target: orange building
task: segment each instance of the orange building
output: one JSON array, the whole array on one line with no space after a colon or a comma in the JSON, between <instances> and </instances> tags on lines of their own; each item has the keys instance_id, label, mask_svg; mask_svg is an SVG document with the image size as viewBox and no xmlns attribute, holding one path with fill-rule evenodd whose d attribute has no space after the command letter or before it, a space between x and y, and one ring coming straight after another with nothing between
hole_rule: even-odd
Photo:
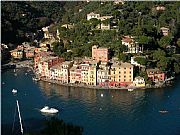
<instances>
[{"instance_id":1,"label":"orange building","mask_svg":"<svg viewBox=\"0 0 180 135\"><path fill-rule=\"evenodd\" d=\"M35 55L34 60L34 68L37 69L38 68L38 64L41 58L49 56L53 53L52 52L48 52L44 51L46 52L40 52Z\"/></svg>"},{"instance_id":2,"label":"orange building","mask_svg":"<svg viewBox=\"0 0 180 135\"><path fill-rule=\"evenodd\" d=\"M92 58L95 60L99 61L103 61L108 62L109 58L109 52L108 48L102 48L95 45L93 46L92 47Z\"/></svg>"}]
</instances>

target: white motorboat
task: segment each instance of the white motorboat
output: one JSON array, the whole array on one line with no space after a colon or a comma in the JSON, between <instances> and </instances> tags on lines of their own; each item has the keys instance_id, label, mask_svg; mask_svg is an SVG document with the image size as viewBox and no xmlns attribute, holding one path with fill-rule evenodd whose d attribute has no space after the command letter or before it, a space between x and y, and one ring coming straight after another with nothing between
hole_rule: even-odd
<instances>
[{"instance_id":1,"label":"white motorboat","mask_svg":"<svg viewBox=\"0 0 180 135\"><path fill-rule=\"evenodd\" d=\"M134 90L135 89L129 88L128 91L130 92Z\"/></svg>"},{"instance_id":2,"label":"white motorboat","mask_svg":"<svg viewBox=\"0 0 180 135\"><path fill-rule=\"evenodd\" d=\"M163 113L168 113L168 111L166 110L161 110L158 112Z\"/></svg>"},{"instance_id":3,"label":"white motorboat","mask_svg":"<svg viewBox=\"0 0 180 135\"><path fill-rule=\"evenodd\" d=\"M13 88L12 93L16 94L14 93L17 93L17 91L18 90L14 89Z\"/></svg>"},{"instance_id":4,"label":"white motorboat","mask_svg":"<svg viewBox=\"0 0 180 135\"><path fill-rule=\"evenodd\" d=\"M47 106L46 106L40 110L42 113L47 113L52 114L60 112L58 110L54 108L50 108Z\"/></svg>"}]
</instances>

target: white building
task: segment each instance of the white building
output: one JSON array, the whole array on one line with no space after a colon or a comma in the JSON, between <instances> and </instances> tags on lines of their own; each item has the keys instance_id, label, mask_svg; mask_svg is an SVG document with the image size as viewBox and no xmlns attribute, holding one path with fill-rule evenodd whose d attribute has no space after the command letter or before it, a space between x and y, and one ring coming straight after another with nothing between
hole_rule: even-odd
<instances>
[{"instance_id":1,"label":"white building","mask_svg":"<svg viewBox=\"0 0 180 135\"><path fill-rule=\"evenodd\" d=\"M120 41L122 41L122 45L123 45L127 46L128 50L124 53L142 53L143 49L142 51L143 48L139 47L139 46L138 42L135 42L134 37L130 36L123 36L122 40Z\"/></svg>"},{"instance_id":2,"label":"white building","mask_svg":"<svg viewBox=\"0 0 180 135\"><path fill-rule=\"evenodd\" d=\"M138 76L137 78L136 76L133 82L134 86L139 87L144 87L145 85L145 81L143 77Z\"/></svg>"},{"instance_id":3,"label":"white building","mask_svg":"<svg viewBox=\"0 0 180 135\"><path fill-rule=\"evenodd\" d=\"M98 19L100 16L100 14L95 14L94 12L90 12L92 13L87 14L87 20L91 20L90 19L94 18Z\"/></svg>"}]
</instances>

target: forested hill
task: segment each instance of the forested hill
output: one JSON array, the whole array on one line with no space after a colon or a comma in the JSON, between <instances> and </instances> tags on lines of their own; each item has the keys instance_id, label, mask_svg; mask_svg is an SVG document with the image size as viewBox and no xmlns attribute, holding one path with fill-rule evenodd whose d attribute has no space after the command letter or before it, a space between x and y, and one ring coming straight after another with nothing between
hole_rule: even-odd
<instances>
[{"instance_id":1,"label":"forested hill","mask_svg":"<svg viewBox=\"0 0 180 135\"><path fill-rule=\"evenodd\" d=\"M66 2L60 2L56 1L52 2L44 1L45 2L39 1L41 2L36 1L36 2L31 1L25 2L27 1L18 1L10 2L2 1L1 4L1 15L2 23L1 21L2 33L1 42L4 43L20 43L27 40L25 36L29 33L36 32L36 31L44 26L51 24L49 23L57 22L60 20L64 12L64 8L63 7L65 3Z\"/></svg>"},{"instance_id":2,"label":"forested hill","mask_svg":"<svg viewBox=\"0 0 180 135\"><path fill-rule=\"evenodd\" d=\"M52 23L60 22L62 24L69 23L81 26L75 28L82 30L83 38L85 34L89 32L89 25L86 21L86 15L91 12L99 13L101 16L108 15L113 16L113 22L118 28L118 32L115 33L116 37L124 35L137 35L142 37L139 42L144 42L146 39L146 45L148 41L147 39L153 39L154 41L151 40L151 44L155 41L160 39L159 34L158 36L160 27L170 27L171 36L178 38L180 29L180 2L164 2L160 1L148 2L127 2L127 1L123 4L119 4L115 5L112 1L107 2L93 1L89 2L83 1L71 1L67 2L59 1L40 1L42 2L34 1L21 1L7 2L3 1L1 4L1 10L2 8L1 16L2 20L1 24L2 30L2 39L1 37L3 43L16 43L26 41L26 34L30 32L34 32L43 27ZM99 43L102 39L103 43L99 44L108 44L113 41L104 42L109 38L111 39L115 39L107 36L105 32L102 36L101 32L100 35L101 39L98 38L97 34L94 40L95 42L97 38ZM158 6L164 6L166 10L162 11L158 11L154 9ZM84 33L82 28L86 27L86 31ZM75 32L73 36L79 37ZM85 40L84 39L76 43L77 44ZM104 41L103 36L106 36ZM89 39L85 42L87 42L91 39ZM107 32L111 34L112 32ZM69 40L74 40L70 39L66 39ZM94 24L95 22L91 22ZM69 33L73 34L72 32Z\"/></svg>"}]
</instances>

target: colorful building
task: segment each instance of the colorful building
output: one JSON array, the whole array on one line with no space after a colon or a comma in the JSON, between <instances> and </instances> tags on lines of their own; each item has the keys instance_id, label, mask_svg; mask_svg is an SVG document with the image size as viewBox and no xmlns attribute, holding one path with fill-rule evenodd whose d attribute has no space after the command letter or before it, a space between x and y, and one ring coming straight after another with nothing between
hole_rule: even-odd
<instances>
[{"instance_id":1,"label":"colorful building","mask_svg":"<svg viewBox=\"0 0 180 135\"><path fill-rule=\"evenodd\" d=\"M24 50L25 56L27 59L32 58L34 58L35 54L35 48L33 47L29 48Z\"/></svg>"},{"instance_id":2,"label":"colorful building","mask_svg":"<svg viewBox=\"0 0 180 135\"><path fill-rule=\"evenodd\" d=\"M137 78L136 76L133 82L134 86L139 87L145 87L145 81L143 77L138 76Z\"/></svg>"},{"instance_id":3,"label":"colorful building","mask_svg":"<svg viewBox=\"0 0 180 135\"><path fill-rule=\"evenodd\" d=\"M41 58L40 62L38 64L38 71L41 76L42 77L46 77L50 78L51 77L50 74L49 69L53 66L57 64L59 64L63 62L64 62L64 58L55 57L51 56L47 57Z\"/></svg>"},{"instance_id":4,"label":"colorful building","mask_svg":"<svg viewBox=\"0 0 180 135\"><path fill-rule=\"evenodd\" d=\"M53 79L58 81L62 83L69 83L69 81L70 75L69 70L73 63L72 61L66 61L59 64L55 64L57 65L51 67L50 70L50 79Z\"/></svg>"},{"instance_id":5,"label":"colorful building","mask_svg":"<svg viewBox=\"0 0 180 135\"><path fill-rule=\"evenodd\" d=\"M154 82L164 81L165 79L165 73L161 71L157 68L153 69L147 69L146 71L149 79L150 79Z\"/></svg>"},{"instance_id":6,"label":"colorful building","mask_svg":"<svg viewBox=\"0 0 180 135\"><path fill-rule=\"evenodd\" d=\"M124 62L126 63L120 62L114 62L111 67L110 72L110 85L113 86L118 86L123 85L123 86L131 84L133 81L133 65L129 64L131 63Z\"/></svg>"},{"instance_id":7,"label":"colorful building","mask_svg":"<svg viewBox=\"0 0 180 135\"><path fill-rule=\"evenodd\" d=\"M97 70L98 62L96 61L91 61L90 64L88 72L88 85L92 85L96 86L97 84Z\"/></svg>"},{"instance_id":8,"label":"colorful building","mask_svg":"<svg viewBox=\"0 0 180 135\"><path fill-rule=\"evenodd\" d=\"M48 57L52 55L52 52L48 52L44 51L45 52L40 52L36 54L35 53L34 60L34 68L37 69L38 67L38 63L40 62L41 58L46 57Z\"/></svg>"},{"instance_id":9,"label":"colorful building","mask_svg":"<svg viewBox=\"0 0 180 135\"><path fill-rule=\"evenodd\" d=\"M109 50L110 49L106 48L99 47L95 45L93 46L92 47L92 58L97 61L103 61L108 62L109 58Z\"/></svg>"},{"instance_id":10,"label":"colorful building","mask_svg":"<svg viewBox=\"0 0 180 135\"><path fill-rule=\"evenodd\" d=\"M81 67L79 65L73 64L73 65L70 69L70 83L81 83Z\"/></svg>"},{"instance_id":11,"label":"colorful building","mask_svg":"<svg viewBox=\"0 0 180 135\"><path fill-rule=\"evenodd\" d=\"M24 53L23 49L15 49L11 51L10 50L11 56L15 59L23 59L24 55Z\"/></svg>"}]
</instances>

